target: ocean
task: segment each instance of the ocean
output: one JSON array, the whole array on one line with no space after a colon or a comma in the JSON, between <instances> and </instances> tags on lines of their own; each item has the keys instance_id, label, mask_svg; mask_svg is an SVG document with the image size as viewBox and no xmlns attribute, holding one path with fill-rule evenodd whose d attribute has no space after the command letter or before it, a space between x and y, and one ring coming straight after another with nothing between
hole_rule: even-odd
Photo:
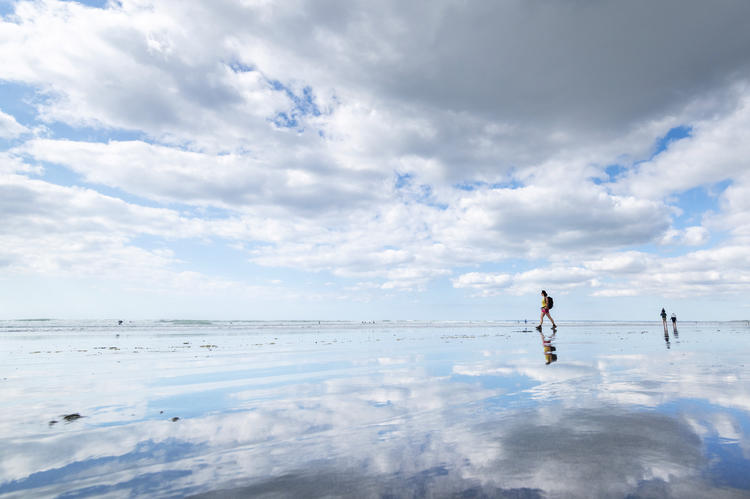
<instances>
[{"instance_id":1,"label":"ocean","mask_svg":"<svg viewBox=\"0 0 750 499\"><path fill-rule=\"evenodd\" d=\"M750 325L746 322L679 322L665 333L661 322L562 322L555 332L546 323L541 333L522 321L388 322L304 321L80 321L38 320L0 322L0 497L750 497Z\"/></svg>"}]
</instances>

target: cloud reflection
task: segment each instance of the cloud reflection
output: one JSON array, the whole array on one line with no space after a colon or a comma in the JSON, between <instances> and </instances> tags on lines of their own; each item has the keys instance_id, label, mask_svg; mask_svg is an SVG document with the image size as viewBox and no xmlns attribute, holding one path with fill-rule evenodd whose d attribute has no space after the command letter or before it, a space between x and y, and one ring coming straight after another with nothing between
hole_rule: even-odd
<instances>
[{"instance_id":1,"label":"cloud reflection","mask_svg":"<svg viewBox=\"0 0 750 499\"><path fill-rule=\"evenodd\" d=\"M747 493L738 477L718 477L716 465L728 445L736 447L747 463L750 425L742 402L748 395L740 374L730 380L730 368L717 367L711 357L694 350L667 354L660 345L651 352L640 350L634 335L625 354L612 353L612 338L600 339L594 351L580 349L586 332L572 331L555 339L565 356L546 366L537 335L476 338L452 343L450 356L441 337L424 334L415 340L394 341L373 353L364 344L317 348L313 364L305 347L281 351L270 361L270 347L258 350L254 358L238 345L247 338L216 335L213 341L222 346L188 368L194 357L158 353L170 376L149 382L149 376L108 379L106 385L121 389L131 382L130 405L117 409L110 406L96 412L96 398L103 389L92 377L84 386L94 391L78 396L89 417L43 434L3 425L0 494L75 497L95 495L125 495L227 497L265 495L276 497L309 496L607 497L642 496L740 496ZM174 390L193 399L196 414L171 423L169 414L153 416L153 403ZM117 413L141 407L144 417L130 422ZM669 354L684 360L664 366ZM383 353L397 345L402 349L397 356Z\"/></svg>"}]
</instances>

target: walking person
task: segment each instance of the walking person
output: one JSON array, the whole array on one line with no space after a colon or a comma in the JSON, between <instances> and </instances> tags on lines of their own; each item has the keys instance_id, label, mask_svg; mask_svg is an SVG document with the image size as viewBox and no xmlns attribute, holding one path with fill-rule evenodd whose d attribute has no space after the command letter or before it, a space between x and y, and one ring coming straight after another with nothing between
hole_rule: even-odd
<instances>
[{"instance_id":1,"label":"walking person","mask_svg":"<svg viewBox=\"0 0 750 499\"><path fill-rule=\"evenodd\" d=\"M552 328L556 330L556 325L554 321L549 312L549 310L552 306L553 301L550 296L548 300L547 292L543 289L541 292L542 297L542 301L540 321L539 325L537 327L538 330L541 330L543 322L545 315L549 318L552 323Z\"/></svg>"},{"instance_id":2,"label":"walking person","mask_svg":"<svg viewBox=\"0 0 750 499\"><path fill-rule=\"evenodd\" d=\"M671 316L671 320L673 327L673 332L676 336L677 332L676 325L677 317L675 313L672 313Z\"/></svg>"},{"instance_id":3,"label":"walking person","mask_svg":"<svg viewBox=\"0 0 750 499\"><path fill-rule=\"evenodd\" d=\"M667 324L666 319L667 321L667 314L664 308L662 308L661 313L661 315L660 313L663 322L663 326L665 334L668 334Z\"/></svg>"}]
</instances>

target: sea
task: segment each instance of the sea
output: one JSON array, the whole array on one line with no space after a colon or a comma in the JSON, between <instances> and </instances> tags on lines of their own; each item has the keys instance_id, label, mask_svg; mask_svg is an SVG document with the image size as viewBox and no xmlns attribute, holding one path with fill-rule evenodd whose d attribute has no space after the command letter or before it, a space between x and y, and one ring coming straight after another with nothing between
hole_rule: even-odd
<instances>
[{"instance_id":1,"label":"sea","mask_svg":"<svg viewBox=\"0 0 750 499\"><path fill-rule=\"evenodd\" d=\"M750 497L750 324L746 322L679 322L665 330L661 322L560 322L556 330L521 321L278 321L108 320L86 321L39 319L0 322L0 497L126 497L275 498L324 497L596 498L653 497Z\"/></svg>"}]
</instances>

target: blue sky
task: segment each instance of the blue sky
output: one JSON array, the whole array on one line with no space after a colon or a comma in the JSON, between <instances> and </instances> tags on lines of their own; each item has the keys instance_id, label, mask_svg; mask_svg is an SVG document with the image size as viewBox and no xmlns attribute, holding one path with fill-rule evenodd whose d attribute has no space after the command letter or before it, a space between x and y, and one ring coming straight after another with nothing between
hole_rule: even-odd
<instances>
[{"instance_id":1,"label":"blue sky","mask_svg":"<svg viewBox=\"0 0 750 499\"><path fill-rule=\"evenodd\" d=\"M637 320L657 318L662 305L687 320L748 318L750 214L750 147L745 139L750 131L750 36L742 23L750 7L744 3L663 2L648 9L620 2L536 6L515 2L466 5L448 0L405 5L395 2L252 4L161 1L84 2L0 1L0 312L0 318L45 317L311 319L536 319L541 288L555 296L557 320Z\"/></svg>"}]
</instances>

